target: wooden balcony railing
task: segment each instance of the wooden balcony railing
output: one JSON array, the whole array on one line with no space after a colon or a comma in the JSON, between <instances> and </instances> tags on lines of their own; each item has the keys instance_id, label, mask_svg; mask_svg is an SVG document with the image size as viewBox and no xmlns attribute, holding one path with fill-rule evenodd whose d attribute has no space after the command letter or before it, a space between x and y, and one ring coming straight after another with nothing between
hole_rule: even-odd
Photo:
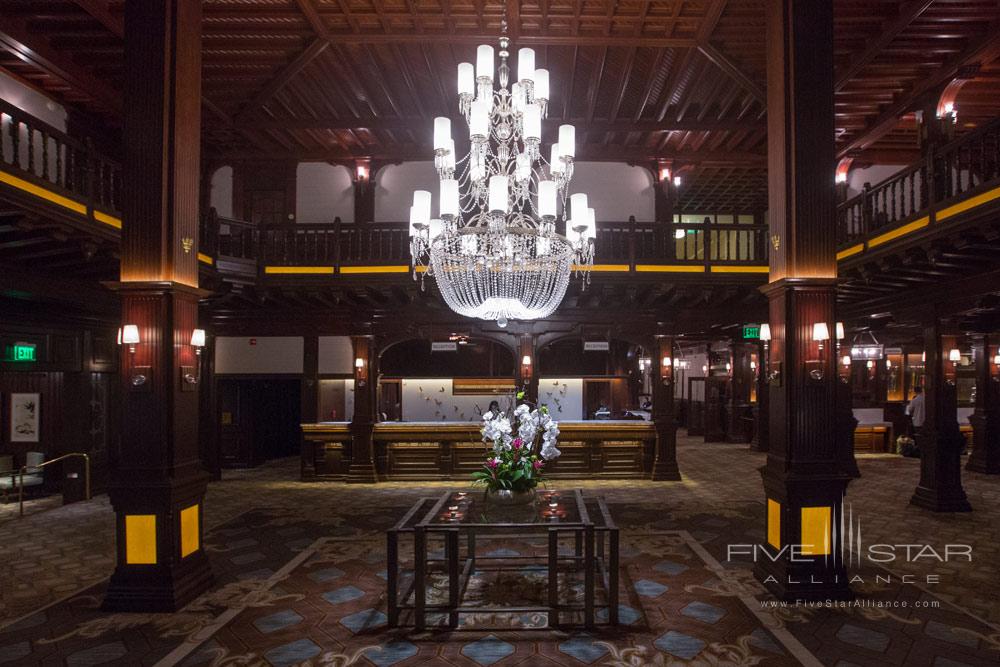
<instances>
[{"instance_id":1,"label":"wooden balcony railing","mask_svg":"<svg viewBox=\"0 0 1000 667\"><path fill-rule=\"evenodd\" d=\"M204 228L202 248L216 249L220 256L257 261L262 266L328 266L337 267L359 265L407 265L410 261L408 232L404 223L346 224L337 220L331 224L303 224L257 227L247 223L214 217ZM626 265L632 270L638 264L704 265L763 266L767 264L767 227L758 224L674 223L638 223L632 218L624 223L599 222L595 243L595 262L599 264Z\"/></svg>"},{"instance_id":2,"label":"wooden balcony railing","mask_svg":"<svg viewBox=\"0 0 1000 667\"><path fill-rule=\"evenodd\" d=\"M925 159L904 169L874 186L866 185L860 194L840 204L837 211L838 243L841 247L849 247L899 226L926 216L933 218L936 212L960 200L1000 185L1000 118L939 147Z\"/></svg>"},{"instance_id":3,"label":"wooden balcony railing","mask_svg":"<svg viewBox=\"0 0 1000 667\"><path fill-rule=\"evenodd\" d=\"M117 161L95 149L92 141L71 136L0 99L0 168L16 177L86 206L88 214L95 209L118 216L121 184L121 166Z\"/></svg>"}]
</instances>

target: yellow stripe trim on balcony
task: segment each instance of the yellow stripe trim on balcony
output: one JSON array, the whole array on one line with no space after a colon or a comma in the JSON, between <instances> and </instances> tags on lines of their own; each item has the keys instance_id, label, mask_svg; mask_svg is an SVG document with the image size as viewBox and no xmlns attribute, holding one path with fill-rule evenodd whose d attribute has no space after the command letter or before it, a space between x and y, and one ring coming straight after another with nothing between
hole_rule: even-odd
<instances>
[{"instance_id":1,"label":"yellow stripe trim on balcony","mask_svg":"<svg viewBox=\"0 0 1000 667\"><path fill-rule=\"evenodd\" d=\"M905 235L927 226L929 223L929 217L925 216L878 236L874 237L868 241L868 247L871 248L878 246Z\"/></svg>"},{"instance_id":2,"label":"yellow stripe trim on balcony","mask_svg":"<svg viewBox=\"0 0 1000 667\"><path fill-rule=\"evenodd\" d=\"M203 253L199 252L197 256L199 261L209 265L214 265L214 259L210 256Z\"/></svg>"},{"instance_id":3,"label":"yellow stripe trim on balcony","mask_svg":"<svg viewBox=\"0 0 1000 667\"><path fill-rule=\"evenodd\" d=\"M52 191L34 184L5 172L0 171L0 182L4 183L33 195L41 198L85 216L87 213L87 208L85 204L63 196Z\"/></svg>"},{"instance_id":4,"label":"yellow stripe trim on balcony","mask_svg":"<svg viewBox=\"0 0 1000 667\"><path fill-rule=\"evenodd\" d=\"M629 272L631 267L627 264L596 264L590 267L574 264L571 269L575 271L588 270L595 272Z\"/></svg>"},{"instance_id":5,"label":"yellow stripe trim on balcony","mask_svg":"<svg viewBox=\"0 0 1000 667\"><path fill-rule=\"evenodd\" d=\"M408 273L411 268L407 265L387 265L383 266L340 266L340 274L358 274L381 273Z\"/></svg>"},{"instance_id":6,"label":"yellow stripe trim on balcony","mask_svg":"<svg viewBox=\"0 0 1000 667\"><path fill-rule=\"evenodd\" d=\"M117 217L109 215L95 209L93 212L93 216L96 221L106 224L120 230L122 227L122 220Z\"/></svg>"},{"instance_id":7,"label":"yellow stripe trim on balcony","mask_svg":"<svg viewBox=\"0 0 1000 667\"><path fill-rule=\"evenodd\" d=\"M265 266L264 270L265 274L334 274L334 266Z\"/></svg>"},{"instance_id":8,"label":"yellow stripe trim on balcony","mask_svg":"<svg viewBox=\"0 0 1000 667\"><path fill-rule=\"evenodd\" d=\"M860 243L840 251L836 255L837 261L853 256L860 253L864 250L864 244Z\"/></svg>"},{"instance_id":9,"label":"yellow stripe trim on balcony","mask_svg":"<svg viewBox=\"0 0 1000 667\"><path fill-rule=\"evenodd\" d=\"M768 273L770 269L769 266L748 266L726 265L720 265L718 266L711 266L709 270L713 273Z\"/></svg>"},{"instance_id":10,"label":"yellow stripe trim on balcony","mask_svg":"<svg viewBox=\"0 0 1000 667\"><path fill-rule=\"evenodd\" d=\"M641 264L636 266L636 272L659 272L682 273L701 273L705 271L704 265L649 265Z\"/></svg>"},{"instance_id":11,"label":"yellow stripe trim on balcony","mask_svg":"<svg viewBox=\"0 0 1000 667\"><path fill-rule=\"evenodd\" d=\"M998 187L965 200L941 210L937 214L937 220L942 220L953 216L970 209L1000 198L1000 187Z\"/></svg>"}]
</instances>

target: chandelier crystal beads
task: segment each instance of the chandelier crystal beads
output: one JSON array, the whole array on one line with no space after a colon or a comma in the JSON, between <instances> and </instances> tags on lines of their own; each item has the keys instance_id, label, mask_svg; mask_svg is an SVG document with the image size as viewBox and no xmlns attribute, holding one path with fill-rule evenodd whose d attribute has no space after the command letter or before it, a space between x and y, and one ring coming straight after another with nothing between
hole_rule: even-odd
<instances>
[{"instance_id":1,"label":"chandelier crystal beads","mask_svg":"<svg viewBox=\"0 0 1000 667\"><path fill-rule=\"evenodd\" d=\"M414 192L409 229L415 278L434 277L449 308L464 316L496 321L503 327L510 319L540 319L552 314L562 301L573 270L581 274L584 286L589 282L596 228L593 208L589 208L586 193L568 195L575 154L575 127L561 124L557 139L546 153L541 146L541 128L549 100L549 72L535 67L535 52L528 47L518 50L517 81L510 82L508 38L500 37L499 67L494 70L494 47L479 45L475 63L460 63L457 69L458 107L468 126L469 152L458 160L450 117L434 118L434 161L439 180L439 217L432 217L432 193L422 190Z\"/></svg>"}]
</instances>

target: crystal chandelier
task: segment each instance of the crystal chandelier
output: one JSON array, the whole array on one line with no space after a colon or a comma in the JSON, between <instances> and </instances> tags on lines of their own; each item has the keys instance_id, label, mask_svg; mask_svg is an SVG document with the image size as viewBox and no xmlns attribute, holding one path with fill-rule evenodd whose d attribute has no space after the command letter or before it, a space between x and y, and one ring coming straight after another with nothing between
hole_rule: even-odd
<instances>
[{"instance_id":1,"label":"crystal chandelier","mask_svg":"<svg viewBox=\"0 0 1000 667\"><path fill-rule=\"evenodd\" d=\"M464 316L492 320L505 327L509 319L541 319L553 313L564 297L572 271L579 273L586 287L593 262L595 227L594 209L588 207L586 193L568 194L575 153L575 128L562 124L546 160L541 147L541 120L546 117L549 92L549 72L535 67L535 53L530 47L518 50L517 80L511 85L507 36L500 37L500 65L494 73L494 47L479 45L475 67L470 63L458 64L458 107L468 125L470 150L458 160L449 117L436 117L434 123L435 166L439 179L439 217L431 217L431 192L415 190L410 215L410 237L415 279L433 276L449 308ZM563 213L565 234L558 232L560 202Z\"/></svg>"}]
</instances>

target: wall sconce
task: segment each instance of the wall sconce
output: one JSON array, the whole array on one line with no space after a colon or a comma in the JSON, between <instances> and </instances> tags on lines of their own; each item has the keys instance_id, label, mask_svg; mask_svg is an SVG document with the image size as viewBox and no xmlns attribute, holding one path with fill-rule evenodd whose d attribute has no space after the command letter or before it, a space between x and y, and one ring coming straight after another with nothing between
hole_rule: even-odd
<instances>
[{"instance_id":1,"label":"wall sconce","mask_svg":"<svg viewBox=\"0 0 1000 667\"><path fill-rule=\"evenodd\" d=\"M355 359L355 377L358 387L363 387L366 385L367 377L367 367L364 359L360 357Z\"/></svg>"},{"instance_id":2,"label":"wall sconce","mask_svg":"<svg viewBox=\"0 0 1000 667\"><path fill-rule=\"evenodd\" d=\"M521 362L521 373L522 377L526 382L531 376L531 372L532 360L530 355L523 355Z\"/></svg>"},{"instance_id":3,"label":"wall sconce","mask_svg":"<svg viewBox=\"0 0 1000 667\"><path fill-rule=\"evenodd\" d=\"M140 338L138 328L138 326L133 324L125 324L120 331L120 343L123 344L129 345L129 350L131 354L135 354L136 350L136 345L140 344Z\"/></svg>"},{"instance_id":4,"label":"wall sconce","mask_svg":"<svg viewBox=\"0 0 1000 667\"><path fill-rule=\"evenodd\" d=\"M956 348L952 348L949 352L949 361L956 363L961 361L961 354L960 350Z\"/></svg>"},{"instance_id":5,"label":"wall sconce","mask_svg":"<svg viewBox=\"0 0 1000 667\"><path fill-rule=\"evenodd\" d=\"M673 177L673 183L675 187L680 187L682 182L682 177L678 175Z\"/></svg>"},{"instance_id":6,"label":"wall sconce","mask_svg":"<svg viewBox=\"0 0 1000 667\"><path fill-rule=\"evenodd\" d=\"M772 339L769 323L763 323L760 325L759 336L759 340L765 343L765 345L771 341Z\"/></svg>"},{"instance_id":7,"label":"wall sconce","mask_svg":"<svg viewBox=\"0 0 1000 667\"><path fill-rule=\"evenodd\" d=\"M844 367L850 367L851 365L852 360L850 355L843 355L841 359L841 362Z\"/></svg>"},{"instance_id":8,"label":"wall sconce","mask_svg":"<svg viewBox=\"0 0 1000 667\"><path fill-rule=\"evenodd\" d=\"M664 167L660 169L660 180L665 183L671 181L671 171L669 167Z\"/></svg>"},{"instance_id":9,"label":"wall sconce","mask_svg":"<svg viewBox=\"0 0 1000 667\"><path fill-rule=\"evenodd\" d=\"M818 381L823 379L824 375L825 347L825 342L830 339L830 335L828 326L826 322L818 322L813 324L812 336L812 340L818 344L818 361L806 363L816 366L809 371L809 376L813 379Z\"/></svg>"},{"instance_id":10,"label":"wall sconce","mask_svg":"<svg viewBox=\"0 0 1000 667\"><path fill-rule=\"evenodd\" d=\"M206 345L206 333L204 329L197 329L197 328L192 331L192 335L190 344L196 349L196 355L201 355L203 347Z\"/></svg>"}]
</instances>

